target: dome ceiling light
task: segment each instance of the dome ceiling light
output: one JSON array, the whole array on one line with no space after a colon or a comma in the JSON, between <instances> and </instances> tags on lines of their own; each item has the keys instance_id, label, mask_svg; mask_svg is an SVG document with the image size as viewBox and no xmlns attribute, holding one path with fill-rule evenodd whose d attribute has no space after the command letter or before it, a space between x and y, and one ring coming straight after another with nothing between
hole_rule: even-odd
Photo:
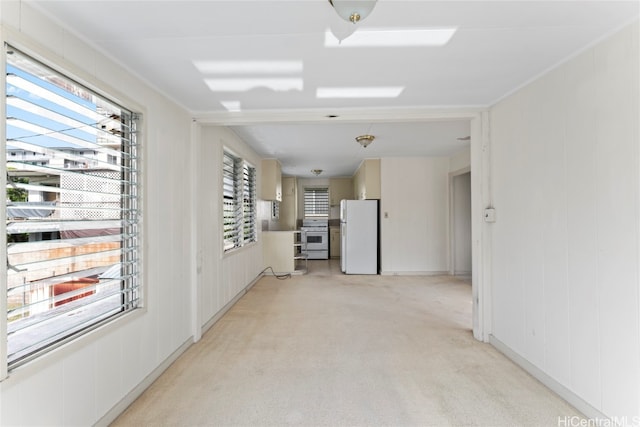
<instances>
[{"instance_id":1,"label":"dome ceiling light","mask_svg":"<svg viewBox=\"0 0 640 427\"><path fill-rule=\"evenodd\" d=\"M329 2L341 18L348 22L355 24L366 18L370 14L374 7L377 0L328 0Z\"/></svg>"},{"instance_id":2,"label":"dome ceiling light","mask_svg":"<svg viewBox=\"0 0 640 427\"><path fill-rule=\"evenodd\" d=\"M367 134L363 135L360 135L355 138L358 143L364 148L366 148L375 138L375 136Z\"/></svg>"}]
</instances>

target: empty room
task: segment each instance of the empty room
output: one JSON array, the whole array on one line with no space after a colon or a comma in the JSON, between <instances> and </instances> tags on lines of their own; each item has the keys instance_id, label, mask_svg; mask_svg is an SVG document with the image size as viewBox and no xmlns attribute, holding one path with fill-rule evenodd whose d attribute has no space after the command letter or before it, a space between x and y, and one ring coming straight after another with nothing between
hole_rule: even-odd
<instances>
[{"instance_id":1,"label":"empty room","mask_svg":"<svg viewBox=\"0 0 640 427\"><path fill-rule=\"evenodd\" d=\"M640 7L638 1L169 0L0 0L0 24L5 72L4 135L5 236L0 286L7 315L0 322L0 426L177 425L258 426L598 425L640 426Z\"/></svg>"}]
</instances>

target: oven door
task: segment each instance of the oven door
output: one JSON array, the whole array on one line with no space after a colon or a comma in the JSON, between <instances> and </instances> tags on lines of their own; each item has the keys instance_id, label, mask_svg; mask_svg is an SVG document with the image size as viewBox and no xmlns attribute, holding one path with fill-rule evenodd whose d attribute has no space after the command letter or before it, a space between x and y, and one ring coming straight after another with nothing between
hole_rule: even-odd
<instances>
[{"instance_id":1,"label":"oven door","mask_svg":"<svg viewBox=\"0 0 640 427\"><path fill-rule=\"evenodd\" d=\"M306 237L306 251L323 250L328 250L328 233L324 231L308 231L305 233Z\"/></svg>"}]
</instances>

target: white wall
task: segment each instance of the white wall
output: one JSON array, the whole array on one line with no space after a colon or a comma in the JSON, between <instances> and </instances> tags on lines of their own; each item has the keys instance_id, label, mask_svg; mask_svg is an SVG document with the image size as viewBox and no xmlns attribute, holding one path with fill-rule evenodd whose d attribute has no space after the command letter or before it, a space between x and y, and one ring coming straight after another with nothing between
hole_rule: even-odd
<instances>
[{"instance_id":1,"label":"white wall","mask_svg":"<svg viewBox=\"0 0 640 427\"><path fill-rule=\"evenodd\" d=\"M241 292L260 273L262 264L261 233L258 219L258 242L225 254L223 253L222 236L222 169L211 165L222 165L223 149L227 149L255 166L258 179L257 193L260 194L261 161L254 151L226 127L204 126L200 130L201 137L198 144L198 173L199 196L195 202L197 207L197 230L199 266L197 276L199 290L200 326L204 326L228 303Z\"/></svg>"},{"instance_id":2,"label":"white wall","mask_svg":"<svg viewBox=\"0 0 640 427\"><path fill-rule=\"evenodd\" d=\"M3 2L1 6L3 39L28 53L40 55L62 66L89 85L105 90L125 105L143 113L144 217L144 254L145 276L144 308L12 371L0 384L0 425L89 425L106 422L178 354L190 344L196 328L206 322L254 278L261 265L259 245L222 257L219 244L220 205L218 168L212 168L209 163L220 161L220 147L223 140L239 152L256 161L255 154L248 152L226 131L204 129L202 141L191 137L191 118L187 112L69 33L44 17L25 2ZM201 202L197 207L201 225L207 223L199 253L195 253L190 222L194 216L194 199ZM198 255L201 269L198 279L201 295L196 295L193 288L192 261ZM197 183L195 178L204 176L194 172L194 166L205 167L211 181ZM197 191L203 191L207 198L199 198ZM191 155L200 150L204 156ZM203 212L210 215L204 221Z\"/></svg>"},{"instance_id":3,"label":"white wall","mask_svg":"<svg viewBox=\"0 0 640 427\"><path fill-rule=\"evenodd\" d=\"M498 220L492 225L493 281L493 335L500 342L598 411L610 417L635 416L640 415L639 220L639 110L638 27L637 23L576 57L496 105L491 111L491 151L493 194Z\"/></svg>"},{"instance_id":4,"label":"white wall","mask_svg":"<svg viewBox=\"0 0 640 427\"><path fill-rule=\"evenodd\" d=\"M449 158L443 157L423 158L381 158L381 269L383 274L400 274L441 273L448 271L448 226L449 220L448 189Z\"/></svg>"}]
</instances>

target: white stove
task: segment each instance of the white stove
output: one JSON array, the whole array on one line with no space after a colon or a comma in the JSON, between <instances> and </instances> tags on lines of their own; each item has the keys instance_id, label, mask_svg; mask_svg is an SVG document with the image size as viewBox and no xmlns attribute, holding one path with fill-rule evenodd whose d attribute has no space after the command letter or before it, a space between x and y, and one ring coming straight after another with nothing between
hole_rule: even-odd
<instances>
[{"instance_id":1,"label":"white stove","mask_svg":"<svg viewBox=\"0 0 640 427\"><path fill-rule=\"evenodd\" d=\"M307 255L307 259L328 259L328 251L329 247L328 238L328 219L317 219L304 219L301 232L303 248L302 252Z\"/></svg>"}]
</instances>

